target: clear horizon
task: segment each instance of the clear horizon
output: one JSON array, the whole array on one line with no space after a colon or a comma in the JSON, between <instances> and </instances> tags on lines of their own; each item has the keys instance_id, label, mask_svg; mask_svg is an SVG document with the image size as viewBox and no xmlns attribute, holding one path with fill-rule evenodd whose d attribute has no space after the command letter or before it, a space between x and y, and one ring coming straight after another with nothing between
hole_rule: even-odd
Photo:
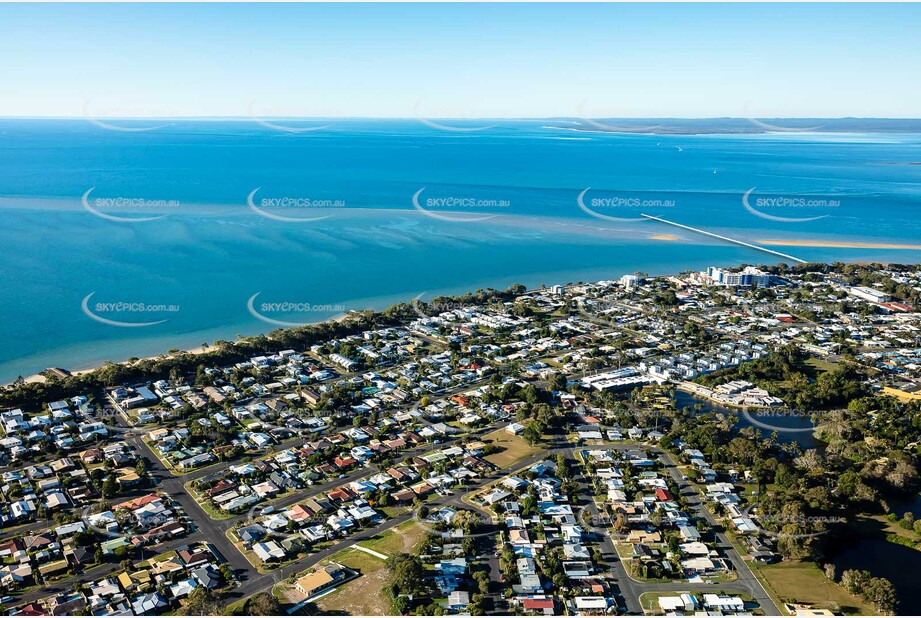
<instances>
[{"instance_id":1,"label":"clear horizon","mask_svg":"<svg viewBox=\"0 0 921 618\"><path fill-rule=\"evenodd\" d=\"M914 4L792 4L776 5L750 4L282 4L139 4L0 4L0 79L5 85L0 117L19 118L584 118L921 118L921 82L910 78L921 64L921 48L916 41L921 25L921 6Z\"/></svg>"}]
</instances>

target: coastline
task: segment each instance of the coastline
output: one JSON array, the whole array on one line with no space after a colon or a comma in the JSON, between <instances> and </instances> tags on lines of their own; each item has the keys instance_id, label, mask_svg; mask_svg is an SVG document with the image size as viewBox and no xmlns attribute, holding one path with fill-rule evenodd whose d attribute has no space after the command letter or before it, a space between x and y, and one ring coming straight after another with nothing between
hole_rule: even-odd
<instances>
[{"instance_id":1,"label":"coastline","mask_svg":"<svg viewBox=\"0 0 921 618\"><path fill-rule=\"evenodd\" d=\"M155 359L166 356L171 356L169 352L163 352L163 353L141 357L134 360L129 360L114 362L115 365L119 365L130 366L141 362ZM212 351L214 345L209 344L181 350L178 351L182 354L200 355ZM75 376L88 374L100 369L105 365L98 365L72 370L64 368L70 375ZM340 322L345 320L349 317L349 313L348 312L315 322L309 323L309 325L321 324L328 322ZM41 372L23 378L25 383L43 383L47 380ZM6 387L11 385L15 382L5 382L0 384L0 388Z\"/></svg>"},{"instance_id":2,"label":"coastline","mask_svg":"<svg viewBox=\"0 0 921 618\"><path fill-rule=\"evenodd\" d=\"M921 250L921 244L895 243L882 243L851 241L832 241L801 239L760 239L755 242L765 245L778 246L825 248L879 249L884 250Z\"/></svg>"}]
</instances>

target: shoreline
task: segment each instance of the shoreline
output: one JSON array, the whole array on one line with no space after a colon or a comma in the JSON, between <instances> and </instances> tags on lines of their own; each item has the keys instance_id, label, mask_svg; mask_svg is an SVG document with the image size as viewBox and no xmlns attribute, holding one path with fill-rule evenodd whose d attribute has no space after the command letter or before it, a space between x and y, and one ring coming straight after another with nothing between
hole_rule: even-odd
<instances>
[{"instance_id":1,"label":"shoreline","mask_svg":"<svg viewBox=\"0 0 921 618\"><path fill-rule=\"evenodd\" d=\"M868 243L836 243L832 241L824 241L768 239L755 241L764 244L769 244L811 247L837 247L880 248L885 246ZM105 366L104 363L72 370L58 365L49 366L40 372L22 378L27 383L44 383L47 379L41 374L53 368L62 368L71 375L76 376L88 374ZM353 310L321 320L304 325L314 325L329 322L340 322L346 320L352 313L370 309L368 306L361 309ZM112 364L129 366L145 360L150 360L170 355L168 351L131 360L117 361ZM650 240L672 242L684 240L679 236L668 233L657 233L647 236ZM198 355L210 352L213 348L212 344L184 349L180 349L180 353ZM906 247L921 250L921 245L889 245L885 248L894 247ZM14 384L16 380L9 380L0 383L0 388L5 388ZM869 262L853 260L849 263L860 264L865 264ZM413 298L396 301L411 303ZM264 331L251 336L266 335L268 331ZM571 280L564 285L573 285ZM663 276L663 272L652 276Z\"/></svg>"},{"instance_id":2,"label":"shoreline","mask_svg":"<svg viewBox=\"0 0 921 618\"><path fill-rule=\"evenodd\" d=\"M152 360L166 356L173 356L168 352L138 358L135 360L127 360L115 362L112 364L129 366L144 361ZM187 349L180 349L180 354L186 354L199 355L207 353L215 349L211 343L205 345ZM96 365L80 369L71 370L61 367L57 367L65 370L72 376L78 376L88 374L101 369L104 365ZM341 322L345 320L349 317L349 311L326 319L304 325L314 325L329 322ZM42 383L46 382L45 376L40 372L23 378L25 383ZM15 382L11 381L0 384L0 388L11 386ZM52 369L50 366L43 371ZM266 333L259 333L263 335Z\"/></svg>"},{"instance_id":3,"label":"shoreline","mask_svg":"<svg viewBox=\"0 0 921 618\"><path fill-rule=\"evenodd\" d=\"M760 239L755 242L765 245L776 246L827 248L880 249L903 250L921 250L921 244L899 243L883 243L852 241L834 241L799 239Z\"/></svg>"}]
</instances>

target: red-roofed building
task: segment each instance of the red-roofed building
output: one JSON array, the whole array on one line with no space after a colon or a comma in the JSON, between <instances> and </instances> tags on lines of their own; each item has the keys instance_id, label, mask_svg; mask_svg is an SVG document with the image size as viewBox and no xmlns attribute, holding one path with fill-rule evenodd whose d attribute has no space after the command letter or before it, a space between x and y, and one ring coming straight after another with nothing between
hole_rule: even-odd
<instances>
[{"instance_id":1,"label":"red-roofed building","mask_svg":"<svg viewBox=\"0 0 921 618\"><path fill-rule=\"evenodd\" d=\"M910 312L914 310L912 306L902 303L892 301L894 302L882 303L880 306L892 311L906 312Z\"/></svg>"},{"instance_id":2,"label":"red-roofed building","mask_svg":"<svg viewBox=\"0 0 921 618\"><path fill-rule=\"evenodd\" d=\"M392 450L405 448L407 442L401 438L396 438L398 439L386 440L385 439L384 444Z\"/></svg>"},{"instance_id":3,"label":"red-roofed building","mask_svg":"<svg viewBox=\"0 0 921 618\"><path fill-rule=\"evenodd\" d=\"M330 491L327 495L330 499L342 502L355 498L351 491L344 487L340 487Z\"/></svg>"},{"instance_id":4,"label":"red-roofed building","mask_svg":"<svg viewBox=\"0 0 921 618\"><path fill-rule=\"evenodd\" d=\"M45 609L40 605L36 603L31 603L18 609L16 616L45 616L49 615Z\"/></svg>"},{"instance_id":5,"label":"red-roofed building","mask_svg":"<svg viewBox=\"0 0 921 618\"><path fill-rule=\"evenodd\" d=\"M525 598L521 600L522 607L527 611L538 611L548 615L551 615L555 613L555 600L552 598Z\"/></svg>"},{"instance_id":6,"label":"red-roofed building","mask_svg":"<svg viewBox=\"0 0 921 618\"><path fill-rule=\"evenodd\" d=\"M313 514L310 510L301 505L297 504L292 507L286 512L286 516L291 520L296 522L308 520Z\"/></svg>"},{"instance_id":7,"label":"red-roofed building","mask_svg":"<svg viewBox=\"0 0 921 618\"><path fill-rule=\"evenodd\" d=\"M341 457L337 456L333 461L334 465L341 469L346 468L357 463L357 460L351 457Z\"/></svg>"},{"instance_id":8,"label":"red-roofed building","mask_svg":"<svg viewBox=\"0 0 921 618\"><path fill-rule=\"evenodd\" d=\"M144 496L121 503L117 504L112 507L112 511L120 509L134 510L152 502L159 500L161 498L156 494L149 494Z\"/></svg>"},{"instance_id":9,"label":"red-roofed building","mask_svg":"<svg viewBox=\"0 0 921 618\"><path fill-rule=\"evenodd\" d=\"M673 501L674 497L668 489L661 488L657 488L655 491L656 498L660 501Z\"/></svg>"}]
</instances>

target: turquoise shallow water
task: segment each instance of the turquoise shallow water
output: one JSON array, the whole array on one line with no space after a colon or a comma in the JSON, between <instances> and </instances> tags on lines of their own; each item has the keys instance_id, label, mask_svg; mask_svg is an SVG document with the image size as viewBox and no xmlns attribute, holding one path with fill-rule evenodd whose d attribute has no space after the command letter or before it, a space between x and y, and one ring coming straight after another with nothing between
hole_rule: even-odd
<instances>
[{"instance_id":1,"label":"turquoise shallow water","mask_svg":"<svg viewBox=\"0 0 921 618\"><path fill-rule=\"evenodd\" d=\"M291 133L248 122L177 122L146 132L113 131L82 121L5 121L0 123L0 381L55 365L72 369L270 330L275 326L253 316L246 302L267 319L297 323L321 320L351 308L382 307L397 301L518 282L533 285L613 278L627 272L665 273L717 264L774 263L780 259L637 218L641 211L749 241L783 238L921 244L921 135L909 134L625 135L577 132L543 121L504 123L484 131L450 132L411 121L340 121L321 131ZM804 260L920 261L914 250L777 247ZM103 304L116 302L171 306L117 312ZM91 293L87 312L118 323L160 323L139 327L117 326L90 318L80 304ZM655 239L655 235L677 234L678 240Z\"/></svg>"}]
</instances>

